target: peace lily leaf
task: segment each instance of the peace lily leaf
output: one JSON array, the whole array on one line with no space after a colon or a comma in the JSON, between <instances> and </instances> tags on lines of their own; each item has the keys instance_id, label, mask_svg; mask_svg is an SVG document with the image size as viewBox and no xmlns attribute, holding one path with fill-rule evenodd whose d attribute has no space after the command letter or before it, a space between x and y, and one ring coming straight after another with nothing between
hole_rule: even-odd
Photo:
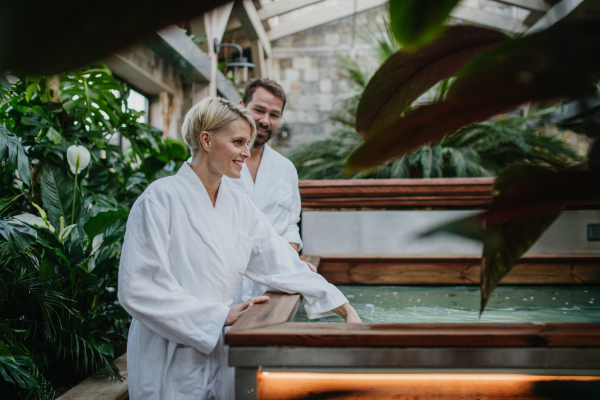
<instances>
[{"instance_id":1,"label":"peace lily leaf","mask_svg":"<svg viewBox=\"0 0 600 400\"><path fill-rule=\"evenodd\" d=\"M100 247L100 246L104 241L104 236L103 234L99 234L95 236L92 241L92 250L91 254L95 254L98 250Z\"/></svg>"},{"instance_id":2,"label":"peace lily leaf","mask_svg":"<svg viewBox=\"0 0 600 400\"><path fill-rule=\"evenodd\" d=\"M0 160L2 160L7 152L8 148L9 135L11 134L6 128L2 127L0 127Z\"/></svg>"},{"instance_id":3,"label":"peace lily leaf","mask_svg":"<svg viewBox=\"0 0 600 400\"><path fill-rule=\"evenodd\" d=\"M43 219L32 214L26 213L13 217L22 222L35 227L50 230L50 232L54 232L54 228L50 225Z\"/></svg>"},{"instance_id":4,"label":"peace lily leaf","mask_svg":"<svg viewBox=\"0 0 600 400\"><path fill-rule=\"evenodd\" d=\"M53 164L47 162L43 165L41 177L41 194L43 203L48 211L48 215L56 227L61 216L66 221L71 221L72 208L73 204L73 180L65 170ZM81 207L80 200L81 196L78 188L77 193L75 207L75 217L79 216Z\"/></svg>"},{"instance_id":5,"label":"peace lily leaf","mask_svg":"<svg viewBox=\"0 0 600 400\"><path fill-rule=\"evenodd\" d=\"M600 54L595 43L600 42L600 24L580 22L576 24L562 22L545 31L518 39L502 42L480 54L460 71L445 100L439 103L422 106L398 119L394 123L369 134L368 139L347 160L350 169L366 169L377 165L391 158L406 154L426 143L440 139L464 126L487 119L499 113L508 111L528 101L538 101L556 99L562 97L584 97L596 92L596 78L600 72Z\"/></svg>"},{"instance_id":6,"label":"peace lily leaf","mask_svg":"<svg viewBox=\"0 0 600 400\"><path fill-rule=\"evenodd\" d=\"M402 50L393 55L382 65L369 82L362 96L357 109L356 131L364 137L369 137L383 126L394 124L402 114L416 99L439 81L454 76L463 65L475 55L486 49L491 45L508 38L505 34L491 29L469 26L452 26L447 29L443 35L430 44L419 49L413 53ZM372 126L378 121L376 128Z\"/></svg>"},{"instance_id":7,"label":"peace lily leaf","mask_svg":"<svg viewBox=\"0 0 600 400\"><path fill-rule=\"evenodd\" d=\"M47 214L45 212L40 206L33 202L31 204L37 209L41 217L45 224L51 227L50 231L53 232L54 232L54 228L50 225L47 218Z\"/></svg>"},{"instance_id":8,"label":"peace lily leaf","mask_svg":"<svg viewBox=\"0 0 600 400\"><path fill-rule=\"evenodd\" d=\"M127 217L129 213L125 210L111 210L107 211L100 212L96 215L90 218L85 224L83 228L87 236L91 239L104 232L111 225L119 220Z\"/></svg>"},{"instance_id":9,"label":"peace lily leaf","mask_svg":"<svg viewBox=\"0 0 600 400\"><path fill-rule=\"evenodd\" d=\"M427 43L438 35L444 29L444 24L449 17L450 12L458 2L458 0L390 0L389 4L390 20L390 25L394 35L400 44L411 47L415 47Z\"/></svg>"},{"instance_id":10,"label":"peace lily leaf","mask_svg":"<svg viewBox=\"0 0 600 400\"><path fill-rule=\"evenodd\" d=\"M18 150L17 159L17 163L18 167L19 177L23 182L25 184L31 188L33 186L32 183L31 172L29 160L22 146L19 146Z\"/></svg>"},{"instance_id":11,"label":"peace lily leaf","mask_svg":"<svg viewBox=\"0 0 600 400\"><path fill-rule=\"evenodd\" d=\"M47 132L46 136L51 142L55 144L59 144L61 142L62 138L61 134L52 127L50 127Z\"/></svg>"},{"instance_id":12,"label":"peace lily leaf","mask_svg":"<svg viewBox=\"0 0 600 400\"><path fill-rule=\"evenodd\" d=\"M40 121L40 120L33 117L25 116L23 116L20 121L23 125L36 126L45 127L46 125L45 121Z\"/></svg>"},{"instance_id":13,"label":"peace lily leaf","mask_svg":"<svg viewBox=\"0 0 600 400\"><path fill-rule=\"evenodd\" d=\"M489 211L446 224L424 233L422 237L441 232L447 232L482 241L484 245L482 260L481 291L481 313L493 291L503 277L510 271L520 258L537 240L559 215L566 204L596 204L600 199L600 175L589 171L571 170L557 172L536 166L526 165L517 165L508 168L499 175L494 186L494 197Z\"/></svg>"},{"instance_id":14,"label":"peace lily leaf","mask_svg":"<svg viewBox=\"0 0 600 400\"><path fill-rule=\"evenodd\" d=\"M13 171L16 164L19 174L19 176L23 183L30 187L32 187L31 173L28 158L18 138L14 134L7 130L4 126L0 125L0 161L5 157L7 158L6 163L6 169L9 171Z\"/></svg>"}]
</instances>

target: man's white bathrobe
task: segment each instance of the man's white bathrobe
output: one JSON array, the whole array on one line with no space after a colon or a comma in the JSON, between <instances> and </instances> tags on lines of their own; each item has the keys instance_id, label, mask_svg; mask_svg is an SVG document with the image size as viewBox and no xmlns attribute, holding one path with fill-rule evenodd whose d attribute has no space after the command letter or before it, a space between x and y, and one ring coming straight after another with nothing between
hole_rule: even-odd
<instances>
[{"instance_id":1,"label":"man's white bathrobe","mask_svg":"<svg viewBox=\"0 0 600 400\"><path fill-rule=\"evenodd\" d=\"M225 361L222 332L232 298L243 274L261 284L290 293L299 291L304 297L308 314L320 314L348 302L340 291L317 274L311 272L284 238L277 234L267 219L245 194L221 185L214 208L202 183L186 162L176 175L158 180L150 185L133 206L129 217L120 263L118 296L122 305L134 318L130 328L128 346L129 399L158 399L175 400L222 399L227 389L221 379Z\"/></svg>"},{"instance_id":2,"label":"man's white bathrobe","mask_svg":"<svg viewBox=\"0 0 600 400\"><path fill-rule=\"evenodd\" d=\"M296 243L302 249L302 243L299 232L298 223L300 219L301 201L298 185L298 177L296 169L291 161L265 144L260 164L254 181L246 164L243 165L240 179L234 179L223 177L223 183L231 188L237 189L248 195L259 210L263 212L277 233L290 243ZM252 297L261 295L269 288L244 277L241 282L234 296L233 305L239 304Z\"/></svg>"}]
</instances>

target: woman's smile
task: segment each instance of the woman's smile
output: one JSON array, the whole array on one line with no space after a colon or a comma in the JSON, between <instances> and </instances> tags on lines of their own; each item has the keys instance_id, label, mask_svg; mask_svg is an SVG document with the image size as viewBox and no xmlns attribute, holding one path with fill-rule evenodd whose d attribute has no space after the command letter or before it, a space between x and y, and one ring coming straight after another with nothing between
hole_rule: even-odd
<instances>
[{"instance_id":1,"label":"woman's smile","mask_svg":"<svg viewBox=\"0 0 600 400\"><path fill-rule=\"evenodd\" d=\"M233 160L234 164L235 163L241 170L244 162L244 161Z\"/></svg>"}]
</instances>

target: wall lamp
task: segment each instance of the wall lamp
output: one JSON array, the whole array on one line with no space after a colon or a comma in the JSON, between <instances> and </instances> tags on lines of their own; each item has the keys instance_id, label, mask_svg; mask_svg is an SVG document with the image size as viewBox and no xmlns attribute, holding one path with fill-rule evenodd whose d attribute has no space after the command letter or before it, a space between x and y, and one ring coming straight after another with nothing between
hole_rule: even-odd
<instances>
[{"instance_id":1,"label":"wall lamp","mask_svg":"<svg viewBox=\"0 0 600 400\"><path fill-rule=\"evenodd\" d=\"M239 56L233 60L235 61L225 65L228 67L233 67L234 71L234 81L236 85L240 85L245 84L248 80L248 68L253 68L256 66L252 63L249 63L246 57L243 57L243 49L238 44L230 43L220 43L216 37L214 40L214 48L215 54L218 54L222 46L223 47L235 47L239 52Z\"/></svg>"}]
</instances>

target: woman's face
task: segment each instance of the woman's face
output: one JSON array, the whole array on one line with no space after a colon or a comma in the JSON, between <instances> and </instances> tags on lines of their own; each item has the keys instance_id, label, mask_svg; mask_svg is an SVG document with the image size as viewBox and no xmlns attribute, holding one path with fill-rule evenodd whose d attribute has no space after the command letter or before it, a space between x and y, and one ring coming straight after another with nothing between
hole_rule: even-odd
<instances>
[{"instance_id":1,"label":"woman's face","mask_svg":"<svg viewBox=\"0 0 600 400\"><path fill-rule=\"evenodd\" d=\"M250 157L250 153L249 146L251 138L251 128L247 122L243 120L235 120L227 126L223 128L216 134L210 134L210 141L208 146L209 166L212 173L226 176L230 178L236 179L240 178L242 167L246 159Z\"/></svg>"}]
</instances>

